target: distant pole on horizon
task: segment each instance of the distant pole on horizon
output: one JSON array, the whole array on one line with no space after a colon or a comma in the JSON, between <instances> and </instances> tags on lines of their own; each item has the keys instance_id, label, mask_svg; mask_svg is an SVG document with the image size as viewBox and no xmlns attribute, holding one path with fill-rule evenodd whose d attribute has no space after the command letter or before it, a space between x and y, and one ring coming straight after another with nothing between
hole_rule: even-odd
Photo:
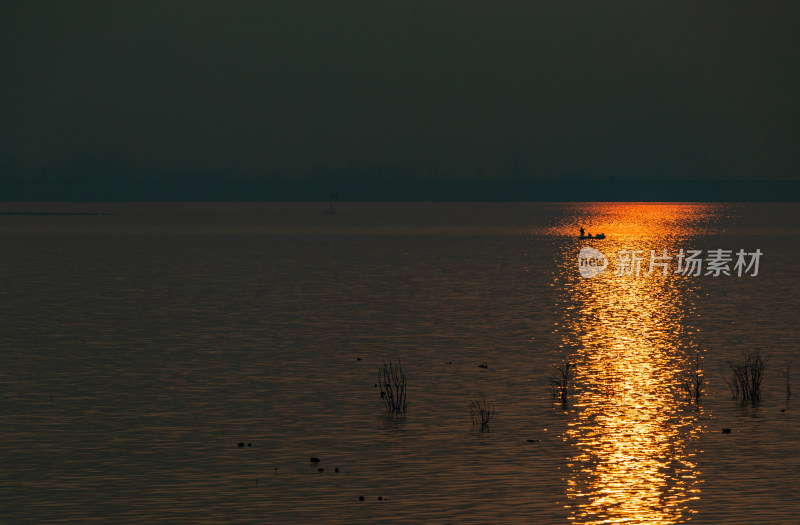
<instances>
[{"instance_id":1,"label":"distant pole on horizon","mask_svg":"<svg viewBox=\"0 0 800 525\"><path fill-rule=\"evenodd\" d=\"M331 190L330 195L329 207L326 211L326 213L331 214L335 214L336 212L333 206L333 201L339 199L339 195Z\"/></svg>"}]
</instances>

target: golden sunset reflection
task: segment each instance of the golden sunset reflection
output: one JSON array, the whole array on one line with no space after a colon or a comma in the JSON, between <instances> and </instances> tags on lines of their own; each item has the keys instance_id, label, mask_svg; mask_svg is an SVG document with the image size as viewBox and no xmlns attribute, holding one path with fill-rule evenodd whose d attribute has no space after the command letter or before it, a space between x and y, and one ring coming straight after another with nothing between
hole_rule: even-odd
<instances>
[{"instance_id":1,"label":"golden sunset reflection","mask_svg":"<svg viewBox=\"0 0 800 525\"><path fill-rule=\"evenodd\" d=\"M660 240L664 238L672 239L716 231L721 225L721 205L702 203L575 203L572 212L565 220L551 228L548 233L555 235L576 235L579 227L583 226L587 232L592 234L605 233L608 240Z\"/></svg>"},{"instance_id":2,"label":"golden sunset reflection","mask_svg":"<svg viewBox=\"0 0 800 525\"><path fill-rule=\"evenodd\" d=\"M568 462L567 494L570 517L575 523L648 523L667 524L685 522L693 513L691 500L699 498L699 474L695 454L695 444L701 411L682 388L695 369L697 347L691 327L694 287L693 280L674 275L674 265L665 277L660 269L647 276L651 250L675 255L689 241L696 228L694 212L709 213L699 205L671 205L591 205L584 212L598 216L587 220L608 235L606 240L574 240L574 250L564 259L565 275L576 275L566 284L567 326L564 335L564 351L575 365L574 391L570 398L568 429L563 438L574 450ZM582 279L576 271L578 251L588 245L606 254L610 263L605 272L591 279ZM615 275L615 258L619 250L643 250L646 255L640 275Z\"/></svg>"}]
</instances>

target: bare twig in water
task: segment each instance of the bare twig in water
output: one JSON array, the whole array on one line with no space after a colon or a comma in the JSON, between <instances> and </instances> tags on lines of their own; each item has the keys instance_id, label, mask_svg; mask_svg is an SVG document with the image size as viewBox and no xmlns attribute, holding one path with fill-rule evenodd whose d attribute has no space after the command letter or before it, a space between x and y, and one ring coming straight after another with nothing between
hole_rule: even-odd
<instances>
[{"instance_id":1,"label":"bare twig in water","mask_svg":"<svg viewBox=\"0 0 800 525\"><path fill-rule=\"evenodd\" d=\"M473 396L468 395L467 401L472 419L473 426L477 426L480 425L482 431L488 429L488 426L495 413L494 403L490 400L487 399L483 393L478 393L477 395Z\"/></svg>"},{"instance_id":2,"label":"bare twig in water","mask_svg":"<svg viewBox=\"0 0 800 525\"><path fill-rule=\"evenodd\" d=\"M786 397L788 400L791 396L790 379L791 381L791 370L792 362L788 361L785 368L784 373L785 382L786 390Z\"/></svg>"},{"instance_id":3,"label":"bare twig in water","mask_svg":"<svg viewBox=\"0 0 800 525\"><path fill-rule=\"evenodd\" d=\"M406 409L406 377L402 369L399 358L395 364L390 358L388 364L384 360L382 368L379 372L378 384L380 385L381 398L386 408L388 413L401 415L405 413Z\"/></svg>"},{"instance_id":4,"label":"bare twig in water","mask_svg":"<svg viewBox=\"0 0 800 525\"><path fill-rule=\"evenodd\" d=\"M764 373L765 366L763 361L760 356L760 350L756 350L749 352L744 352L744 364L736 364L729 362L732 372L730 379L726 377L725 380L734 398L738 400L743 404L749 402L756 407L760 401L760 388Z\"/></svg>"},{"instance_id":5,"label":"bare twig in water","mask_svg":"<svg viewBox=\"0 0 800 525\"><path fill-rule=\"evenodd\" d=\"M563 366L553 365L561 374L561 379L551 381L552 393L554 399L560 399L563 407L566 408L568 403L568 393L570 384L574 376L574 366L567 359Z\"/></svg>"},{"instance_id":6,"label":"bare twig in water","mask_svg":"<svg viewBox=\"0 0 800 525\"><path fill-rule=\"evenodd\" d=\"M687 398L690 404L693 402L699 406L702 398L704 379L703 371L701 367L701 360L699 350L695 356L695 361L693 369L688 378L684 382L682 386Z\"/></svg>"}]
</instances>

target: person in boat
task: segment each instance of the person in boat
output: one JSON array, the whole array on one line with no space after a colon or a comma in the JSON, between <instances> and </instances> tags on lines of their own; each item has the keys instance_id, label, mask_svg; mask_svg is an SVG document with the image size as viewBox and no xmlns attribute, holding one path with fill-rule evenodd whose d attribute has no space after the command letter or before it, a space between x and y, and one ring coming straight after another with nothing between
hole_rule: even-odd
<instances>
[{"instance_id":1,"label":"person in boat","mask_svg":"<svg viewBox=\"0 0 800 525\"><path fill-rule=\"evenodd\" d=\"M587 238L591 239L592 238L593 238L591 233L588 233L587 236Z\"/></svg>"},{"instance_id":2,"label":"person in boat","mask_svg":"<svg viewBox=\"0 0 800 525\"><path fill-rule=\"evenodd\" d=\"M605 238L605 234L604 233L600 233L595 236L596 239L603 239Z\"/></svg>"},{"instance_id":3,"label":"person in boat","mask_svg":"<svg viewBox=\"0 0 800 525\"><path fill-rule=\"evenodd\" d=\"M581 227L580 230L580 237L584 237L585 235L585 231L583 227Z\"/></svg>"}]
</instances>

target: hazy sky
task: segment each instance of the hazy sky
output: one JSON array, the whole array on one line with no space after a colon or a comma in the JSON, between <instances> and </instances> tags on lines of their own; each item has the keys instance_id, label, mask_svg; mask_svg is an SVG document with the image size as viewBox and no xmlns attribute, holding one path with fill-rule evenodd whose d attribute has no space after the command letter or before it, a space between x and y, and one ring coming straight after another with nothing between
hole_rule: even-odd
<instances>
[{"instance_id":1,"label":"hazy sky","mask_svg":"<svg viewBox=\"0 0 800 525\"><path fill-rule=\"evenodd\" d=\"M84 170L152 177L178 173L232 174L262 177L312 176L321 172L353 173L376 178L404 176L439 178L671 177L798 178L800 163L800 2L676 1L340 1L24 1L4 1L0 7L0 169L5 175L67 177Z\"/></svg>"}]
</instances>

